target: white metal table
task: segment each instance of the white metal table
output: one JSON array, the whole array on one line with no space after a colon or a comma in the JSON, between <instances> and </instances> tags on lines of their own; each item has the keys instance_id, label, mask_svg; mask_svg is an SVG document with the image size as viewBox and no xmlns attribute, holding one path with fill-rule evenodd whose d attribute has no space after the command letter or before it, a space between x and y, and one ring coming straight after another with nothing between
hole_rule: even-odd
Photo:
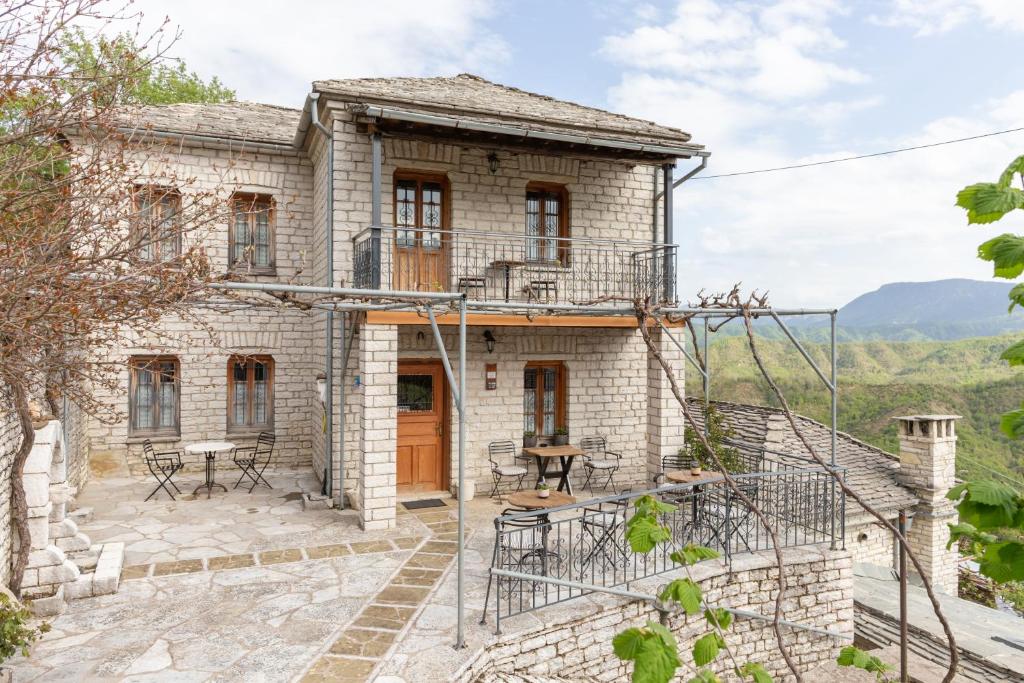
<instances>
[{"instance_id":1,"label":"white metal table","mask_svg":"<svg viewBox=\"0 0 1024 683\"><path fill-rule=\"evenodd\" d=\"M236 447L234 443L223 441L204 441L190 444L185 447L185 451L189 453L204 453L206 462L205 482L196 487L193 493L194 496L203 488L207 488L207 497L210 498L213 487L219 487L227 493L227 487L214 481L215 460L217 452L223 452L232 450Z\"/></svg>"}]
</instances>

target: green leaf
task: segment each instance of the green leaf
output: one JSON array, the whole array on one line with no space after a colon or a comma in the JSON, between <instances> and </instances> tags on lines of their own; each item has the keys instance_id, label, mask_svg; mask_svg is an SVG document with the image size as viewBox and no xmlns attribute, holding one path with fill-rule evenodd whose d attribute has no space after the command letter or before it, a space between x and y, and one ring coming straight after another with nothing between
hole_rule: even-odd
<instances>
[{"instance_id":1,"label":"green leaf","mask_svg":"<svg viewBox=\"0 0 1024 683\"><path fill-rule=\"evenodd\" d=\"M721 679L713 672L706 669L702 669L697 672L697 675L690 679L689 679L687 683L721 683Z\"/></svg>"},{"instance_id":2,"label":"green leaf","mask_svg":"<svg viewBox=\"0 0 1024 683\"><path fill-rule=\"evenodd\" d=\"M979 569L982 574L999 583L1004 583L1008 581L1024 581L1024 543L1011 541L1000 543L993 543L988 545L979 561Z\"/></svg>"},{"instance_id":3,"label":"green leaf","mask_svg":"<svg viewBox=\"0 0 1024 683\"><path fill-rule=\"evenodd\" d=\"M974 526L979 532L1013 525L1024 504L1024 499L1019 496L1013 488L1000 482L981 480L968 482L959 490L966 490L966 494L957 506L960 522Z\"/></svg>"},{"instance_id":4,"label":"green leaf","mask_svg":"<svg viewBox=\"0 0 1024 683\"><path fill-rule=\"evenodd\" d=\"M1000 419L1000 430L1008 437L1017 439L1024 438L1024 408L1015 410L1003 414Z\"/></svg>"},{"instance_id":5,"label":"green leaf","mask_svg":"<svg viewBox=\"0 0 1024 683\"><path fill-rule=\"evenodd\" d=\"M1016 508L1018 495L1015 489L1005 483L989 480L967 481L967 490L972 501L988 505L1001 506L1011 510Z\"/></svg>"},{"instance_id":6,"label":"green leaf","mask_svg":"<svg viewBox=\"0 0 1024 683\"><path fill-rule=\"evenodd\" d=\"M841 666L849 666L867 671L873 673L883 673L891 668L877 657L873 656L857 647L852 645L843 647L836 661Z\"/></svg>"},{"instance_id":7,"label":"green leaf","mask_svg":"<svg viewBox=\"0 0 1024 683\"><path fill-rule=\"evenodd\" d=\"M757 662L746 662L740 670L740 674L745 677L752 677L754 683L773 683L773 679L764 668L763 665Z\"/></svg>"},{"instance_id":8,"label":"green leaf","mask_svg":"<svg viewBox=\"0 0 1024 683\"><path fill-rule=\"evenodd\" d=\"M1024 339L1015 343L1003 351L1000 357L1003 360L1007 361L1010 367L1024 365Z\"/></svg>"},{"instance_id":9,"label":"green leaf","mask_svg":"<svg viewBox=\"0 0 1024 683\"><path fill-rule=\"evenodd\" d=\"M650 495L646 495L637 499L634 504L638 515L653 515L673 513L676 510L676 506L664 502Z\"/></svg>"},{"instance_id":10,"label":"green leaf","mask_svg":"<svg viewBox=\"0 0 1024 683\"><path fill-rule=\"evenodd\" d=\"M657 545L670 539L672 535L666 525L659 524L653 517L636 514L628 521L626 527L626 536L633 551L637 553L647 553L654 549Z\"/></svg>"},{"instance_id":11,"label":"green leaf","mask_svg":"<svg viewBox=\"0 0 1024 683\"><path fill-rule=\"evenodd\" d=\"M638 628L630 628L618 634L613 639L613 651L618 658L624 660L635 660L637 655L641 648L643 641L643 632Z\"/></svg>"},{"instance_id":12,"label":"green leaf","mask_svg":"<svg viewBox=\"0 0 1024 683\"><path fill-rule=\"evenodd\" d=\"M1008 313L1012 312L1015 306L1019 306L1024 307L1024 283L1014 286L1008 294L1011 303L1008 308Z\"/></svg>"},{"instance_id":13,"label":"green leaf","mask_svg":"<svg viewBox=\"0 0 1024 683\"><path fill-rule=\"evenodd\" d=\"M707 547L689 543L680 550L674 551L670 554L670 558L677 563L689 566L693 565L700 561L710 559L714 559L720 556L718 552L712 549Z\"/></svg>"},{"instance_id":14,"label":"green leaf","mask_svg":"<svg viewBox=\"0 0 1024 683\"><path fill-rule=\"evenodd\" d=\"M713 626L717 626L722 629L728 629L732 622L733 618L732 613L723 608L717 608L713 609L706 609L704 615L707 622Z\"/></svg>"},{"instance_id":15,"label":"green leaf","mask_svg":"<svg viewBox=\"0 0 1024 683\"><path fill-rule=\"evenodd\" d=\"M1021 155L1012 161L1006 168L1001 175L998 184L1003 187L1008 187L1011 183L1014 175L1019 174L1024 175L1024 155Z\"/></svg>"},{"instance_id":16,"label":"green leaf","mask_svg":"<svg viewBox=\"0 0 1024 683\"><path fill-rule=\"evenodd\" d=\"M716 632L711 632L700 637L695 643L693 647L693 656L695 664L699 667L705 666L711 662L717 657L720 650L725 644L724 639Z\"/></svg>"},{"instance_id":17,"label":"green leaf","mask_svg":"<svg viewBox=\"0 0 1024 683\"><path fill-rule=\"evenodd\" d=\"M662 643L675 649L677 648L675 637L671 630L659 623L649 621L647 624L647 628L662 641Z\"/></svg>"},{"instance_id":18,"label":"green leaf","mask_svg":"<svg viewBox=\"0 0 1024 683\"><path fill-rule=\"evenodd\" d=\"M1024 273L1024 237L1006 233L982 243L978 248L978 257L983 260L992 261L994 268L994 276L1006 279L1013 279Z\"/></svg>"},{"instance_id":19,"label":"green leaf","mask_svg":"<svg viewBox=\"0 0 1024 683\"><path fill-rule=\"evenodd\" d=\"M664 589L659 597L663 601L673 601L682 606L688 615L692 615L699 612L702 598L701 588L689 578L672 580Z\"/></svg>"},{"instance_id":20,"label":"green leaf","mask_svg":"<svg viewBox=\"0 0 1024 683\"><path fill-rule=\"evenodd\" d=\"M968 224L985 224L997 221L1011 211L1024 207L1024 192L1007 184L997 183L976 183L962 189L957 195L956 204L967 210Z\"/></svg>"}]
</instances>

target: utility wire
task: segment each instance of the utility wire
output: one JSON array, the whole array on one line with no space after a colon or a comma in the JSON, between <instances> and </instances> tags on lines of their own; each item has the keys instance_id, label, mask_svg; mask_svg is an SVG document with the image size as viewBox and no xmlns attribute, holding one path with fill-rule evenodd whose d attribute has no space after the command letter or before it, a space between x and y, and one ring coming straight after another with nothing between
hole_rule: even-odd
<instances>
[{"instance_id":1,"label":"utility wire","mask_svg":"<svg viewBox=\"0 0 1024 683\"><path fill-rule=\"evenodd\" d=\"M757 174L805 168L889 155L952 144L1023 131L1024 127L1015 128L944 141L872 153L828 160L770 168L746 171L703 176L699 175L692 178L692 180L703 180Z\"/></svg>"}]
</instances>

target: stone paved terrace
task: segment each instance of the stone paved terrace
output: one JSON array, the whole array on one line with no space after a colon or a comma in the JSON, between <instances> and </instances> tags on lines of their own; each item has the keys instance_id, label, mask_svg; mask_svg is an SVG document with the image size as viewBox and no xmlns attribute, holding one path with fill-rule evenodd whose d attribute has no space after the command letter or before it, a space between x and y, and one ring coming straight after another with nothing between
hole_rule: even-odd
<instances>
[{"instance_id":1,"label":"stone paved terrace","mask_svg":"<svg viewBox=\"0 0 1024 683\"><path fill-rule=\"evenodd\" d=\"M300 493L316 484L310 474L280 470L269 477L275 489L234 490L207 498L141 502L151 489L149 481L111 478L91 480L78 500L93 507L93 519L81 527L96 540L124 540L127 555L119 593L71 602L66 612L52 620L53 631L35 646L30 658L13 660L15 681L129 680L134 681L378 681L410 683L456 680L474 666L482 647L495 643L493 616L485 626L479 625L493 540L493 519L506 506L487 497L468 502L465 600L467 649L454 650L457 594L454 566L456 529L454 501L447 499L445 507L408 511L399 504L397 531L362 532L352 511L302 510ZM593 595L503 620L503 637L515 639L623 605L621 599ZM632 584L633 589L652 592L667 576ZM794 549L812 560L821 560L820 550ZM594 646L607 649L606 638Z\"/></svg>"}]
</instances>

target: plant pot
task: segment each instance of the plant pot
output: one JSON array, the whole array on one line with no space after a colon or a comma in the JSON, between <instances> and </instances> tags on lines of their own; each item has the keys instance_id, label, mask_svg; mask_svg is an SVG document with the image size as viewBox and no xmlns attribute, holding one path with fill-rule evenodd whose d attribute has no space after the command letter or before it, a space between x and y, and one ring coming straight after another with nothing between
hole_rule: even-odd
<instances>
[{"instance_id":1,"label":"plant pot","mask_svg":"<svg viewBox=\"0 0 1024 683\"><path fill-rule=\"evenodd\" d=\"M550 489L538 489L537 492L538 497L544 499L548 498L550 495Z\"/></svg>"},{"instance_id":2,"label":"plant pot","mask_svg":"<svg viewBox=\"0 0 1024 683\"><path fill-rule=\"evenodd\" d=\"M554 435L552 440L552 444L556 446L563 446L568 444L569 440L569 436L566 434L559 435Z\"/></svg>"},{"instance_id":3,"label":"plant pot","mask_svg":"<svg viewBox=\"0 0 1024 683\"><path fill-rule=\"evenodd\" d=\"M702 467L698 465L699 466L695 466L691 467L690 471L691 475L692 475L696 476L701 474L702 472Z\"/></svg>"},{"instance_id":4,"label":"plant pot","mask_svg":"<svg viewBox=\"0 0 1024 683\"><path fill-rule=\"evenodd\" d=\"M536 447L537 443L537 437L535 436L528 437L524 435L523 440L523 448L529 448Z\"/></svg>"}]
</instances>

